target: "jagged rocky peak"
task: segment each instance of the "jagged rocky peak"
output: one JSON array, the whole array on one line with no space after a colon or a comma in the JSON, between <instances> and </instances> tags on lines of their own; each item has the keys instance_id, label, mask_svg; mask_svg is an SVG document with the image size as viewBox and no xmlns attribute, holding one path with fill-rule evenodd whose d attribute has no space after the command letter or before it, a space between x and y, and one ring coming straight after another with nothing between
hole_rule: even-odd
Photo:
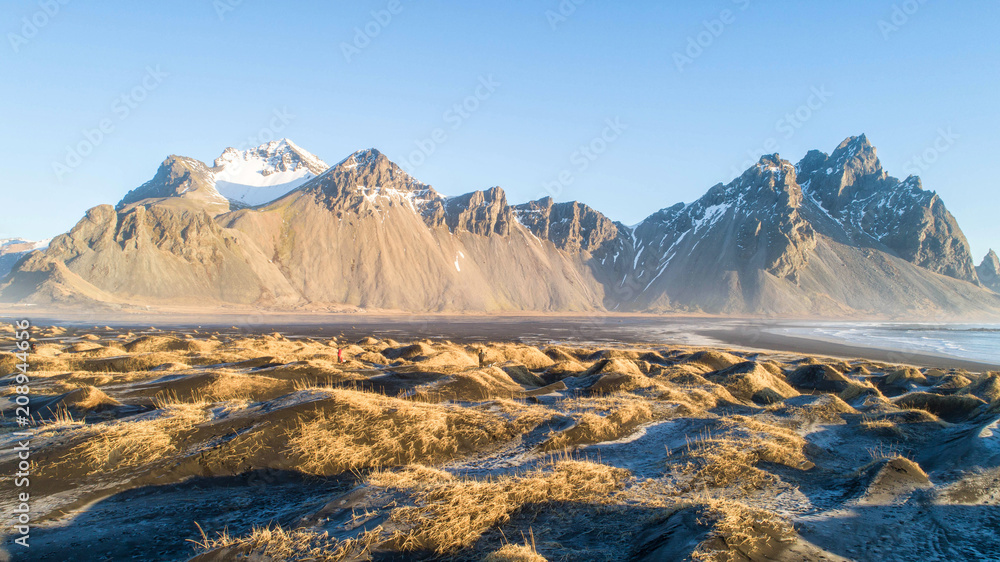
<instances>
[{"instance_id":1,"label":"jagged rocky peak","mask_svg":"<svg viewBox=\"0 0 1000 562\"><path fill-rule=\"evenodd\" d=\"M816 246L816 233L810 224L798 213L803 201L803 193L797 181L796 167L775 154L763 156L758 163L732 184L721 189L726 191L728 201L736 194L735 204L739 212L728 228L736 243L737 261L743 267L758 267L779 278L794 278L808 263L810 253Z\"/></svg>"},{"instance_id":2,"label":"jagged rocky peak","mask_svg":"<svg viewBox=\"0 0 1000 562\"><path fill-rule=\"evenodd\" d=\"M981 267L986 267L990 271L995 273L1000 274L1000 261L995 251L991 249L984 258Z\"/></svg>"},{"instance_id":3,"label":"jagged rocky peak","mask_svg":"<svg viewBox=\"0 0 1000 562\"><path fill-rule=\"evenodd\" d=\"M871 144L866 135L848 137L830 155L814 150L809 152L797 166L801 185L818 199L824 208L832 212L838 212L855 200L881 190L894 187L899 182L884 171L878 158L876 148Z\"/></svg>"},{"instance_id":4,"label":"jagged rocky peak","mask_svg":"<svg viewBox=\"0 0 1000 562\"><path fill-rule=\"evenodd\" d=\"M620 232L616 224L601 213L586 205L575 201L571 202L556 203L550 196L514 207L516 218L539 238L548 239L561 249L574 253L582 251L591 252L617 237Z\"/></svg>"},{"instance_id":5,"label":"jagged rocky peak","mask_svg":"<svg viewBox=\"0 0 1000 562\"><path fill-rule=\"evenodd\" d=\"M465 232L487 236L495 234L505 236L509 234L514 217L512 208L508 205L505 192L499 186L482 191L477 191L454 197L437 199L429 202L423 212L426 224L432 228L444 226L454 233Z\"/></svg>"},{"instance_id":6,"label":"jagged rocky peak","mask_svg":"<svg viewBox=\"0 0 1000 562\"><path fill-rule=\"evenodd\" d=\"M821 206L840 226L854 244L891 252L903 259L936 273L975 283L977 278L968 243L955 220L936 193L924 190L919 178L913 175L901 182L883 169L874 148L865 135L845 139L830 156L813 150L797 165L799 181L805 194Z\"/></svg>"},{"instance_id":7,"label":"jagged rocky peak","mask_svg":"<svg viewBox=\"0 0 1000 562\"><path fill-rule=\"evenodd\" d=\"M778 154L762 155L759 161L733 182L726 186L716 186L708 193L718 192L719 196L727 198L735 196L742 201L746 195L753 195L758 203L775 203L780 202L791 207L798 207L802 199L802 194L797 181L796 169L791 163L780 158Z\"/></svg>"},{"instance_id":8,"label":"jagged rocky peak","mask_svg":"<svg viewBox=\"0 0 1000 562\"><path fill-rule=\"evenodd\" d=\"M994 250L990 249L980 265L977 268L978 275L981 282L984 286L996 292L1000 293L1000 260Z\"/></svg>"},{"instance_id":9,"label":"jagged rocky peak","mask_svg":"<svg viewBox=\"0 0 1000 562\"><path fill-rule=\"evenodd\" d=\"M680 268L676 271L701 270L705 276L722 278L729 272L747 272L763 270L780 279L794 278L808 263L810 253L816 245L815 231L799 212L803 196L796 180L795 167L777 155L765 155L738 178L726 185L716 184L699 200L687 205L681 204L659 211L638 225L634 232L636 252L633 262L633 277L642 291L657 290L657 283L685 285L699 282L687 279L686 274L669 274L667 267Z\"/></svg>"},{"instance_id":10,"label":"jagged rocky peak","mask_svg":"<svg viewBox=\"0 0 1000 562\"><path fill-rule=\"evenodd\" d=\"M171 155L164 160L151 180L128 192L116 206L119 209L142 202L177 197L205 203L217 213L229 210L229 201L216 190L214 172L203 163L197 160L183 156Z\"/></svg>"},{"instance_id":11,"label":"jagged rocky peak","mask_svg":"<svg viewBox=\"0 0 1000 562\"><path fill-rule=\"evenodd\" d=\"M359 195L371 198L392 198L418 196L423 199L433 199L438 197L430 186L416 180L378 150L372 148L355 152L337 164L310 185L316 185L328 195L336 198L349 197Z\"/></svg>"}]
</instances>

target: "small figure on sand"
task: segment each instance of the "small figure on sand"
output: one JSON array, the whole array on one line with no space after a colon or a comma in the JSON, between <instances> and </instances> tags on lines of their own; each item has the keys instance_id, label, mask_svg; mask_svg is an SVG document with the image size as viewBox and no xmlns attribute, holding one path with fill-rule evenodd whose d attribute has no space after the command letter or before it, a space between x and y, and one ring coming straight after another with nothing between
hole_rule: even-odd
<instances>
[{"instance_id":1,"label":"small figure on sand","mask_svg":"<svg viewBox=\"0 0 1000 562\"><path fill-rule=\"evenodd\" d=\"M338 348L337 356L338 358L338 363L344 363L345 361L342 348Z\"/></svg>"},{"instance_id":2,"label":"small figure on sand","mask_svg":"<svg viewBox=\"0 0 1000 562\"><path fill-rule=\"evenodd\" d=\"M478 353L479 367L481 368L486 365L486 351L485 347L481 347Z\"/></svg>"}]
</instances>

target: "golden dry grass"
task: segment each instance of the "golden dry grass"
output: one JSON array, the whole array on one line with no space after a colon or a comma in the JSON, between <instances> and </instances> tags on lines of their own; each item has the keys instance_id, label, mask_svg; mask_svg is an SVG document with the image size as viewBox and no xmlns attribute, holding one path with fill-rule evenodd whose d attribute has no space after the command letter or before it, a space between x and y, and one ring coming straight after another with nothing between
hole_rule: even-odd
<instances>
[{"instance_id":1,"label":"golden dry grass","mask_svg":"<svg viewBox=\"0 0 1000 562\"><path fill-rule=\"evenodd\" d=\"M116 405L120 402L111 398L104 391L92 386L81 387L78 396L74 396L72 405L77 408L84 411L89 411L104 406Z\"/></svg>"},{"instance_id":2,"label":"golden dry grass","mask_svg":"<svg viewBox=\"0 0 1000 562\"><path fill-rule=\"evenodd\" d=\"M240 373L223 372L207 387L203 391L204 401L250 400L261 394L275 391L290 386L283 381L274 378L258 375L251 375Z\"/></svg>"},{"instance_id":3,"label":"golden dry grass","mask_svg":"<svg viewBox=\"0 0 1000 562\"><path fill-rule=\"evenodd\" d=\"M882 418L872 418L865 415L859 425L863 430L885 437L904 437L905 433L897 424L890 420Z\"/></svg>"},{"instance_id":4,"label":"golden dry grass","mask_svg":"<svg viewBox=\"0 0 1000 562\"><path fill-rule=\"evenodd\" d=\"M368 480L374 485L400 489L409 493L416 505L395 508L390 519L407 530L398 532L396 538L403 550L430 550L440 554L452 553L473 544L489 529L506 523L513 513L530 504L578 502L604 504L613 502L615 493L623 488L631 476L627 470L585 461L561 460L534 470L522 476L503 476L489 480L461 479L436 470L419 467L396 473L376 473Z\"/></svg>"},{"instance_id":5,"label":"golden dry grass","mask_svg":"<svg viewBox=\"0 0 1000 562\"><path fill-rule=\"evenodd\" d=\"M417 395L429 401L457 400L474 401L482 401L497 397L512 398L522 393L525 389L513 380L507 373L496 367L488 367L483 369L476 369L455 373L436 383L417 389Z\"/></svg>"},{"instance_id":6,"label":"golden dry grass","mask_svg":"<svg viewBox=\"0 0 1000 562\"><path fill-rule=\"evenodd\" d=\"M800 406L788 406L780 403L768 406L766 410L802 420L815 423L836 424L845 423L843 414L858 414L856 410L837 396L832 394L823 396L813 403Z\"/></svg>"},{"instance_id":7,"label":"golden dry grass","mask_svg":"<svg viewBox=\"0 0 1000 562\"><path fill-rule=\"evenodd\" d=\"M527 544L522 545L508 544L498 550L490 553L483 558L483 562L547 562L547 559L539 554L533 545Z\"/></svg>"},{"instance_id":8,"label":"golden dry grass","mask_svg":"<svg viewBox=\"0 0 1000 562\"><path fill-rule=\"evenodd\" d=\"M555 417L555 412L543 406L535 404L528 404L522 401L505 399L494 399L489 405L490 410L499 414L512 423L516 434L524 434Z\"/></svg>"},{"instance_id":9,"label":"golden dry grass","mask_svg":"<svg viewBox=\"0 0 1000 562\"><path fill-rule=\"evenodd\" d=\"M745 416L736 415L725 419L721 423L720 430L714 435L706 434L690 442L683 454L686 461L679 469L687 478L686 490L733 487L747 491L766 487L775 481L775 476L757 467L762 461L797 468L807 468L811 466L803 451L805 440L792 430Z\"/></svg>"},{"instance_id":10,"label":"golden dry grass","mask_svg":"<svg viewBox=\"0 0 1000 562\"><path fill-rule=\"evenodd\" d=\"M378 394L349 390L335 389L326 391L332 402L310 419L305 419L289 433L289 452L299 458L301 470L316 475L335 474L348 470L399 465L417 462L433 462L452 457L513 436L513 425L501 418L482 409L424 403L388 397Z\"/></svg>"},{"instance_id":11,"label":"golden dry grass","mask_svg":"<svg viewBox=\"0 0 1000 562\"><path fill-rule=\"evenodd\" d=\"M72 449L62 463L79 464L90 474L142 466L170 456L177 452L180 437L206 419L205 404L177 404L167 404L152 414L137 419L102 423L89 426L82 443Z\"/></svg>"},{"instance_id":12,"label":"golden dry grass","mask_svg":"<svg viewBox=\"0 0 1000 562\"><path fill-rule=\"evenodd\" d=\"M704 508L702 522L713 526L710 539L702 542L691 555L692 560L711 562L735 562L750 559L770 559L759 555L759 551L765 551L775 549L778 543L793 540L797 534L790 523L771 511L752 507L738 502L722 500L708 500Z\"/></svg>"},{"instance_id":13,"label":"golden dry grass","mask_svg":"<svg viewBox=\"0 0 1000 562\"><path fill-rule=\"evenodd\" d=\"M85 421L75 419L71 412L65 408L59 408L54 413L53 417L49 420L45 421L42 427L42 431L55 431L63 429L76 429L85 426Z\"/></svg>"},{"instance_id":14,"label":"golden dry grass","mask_svg":"<svg viewBox=\"0 0 1000 562\"><path fill-rule=\"evenodd\" d=\"M337 539L313 528L257 527L242 537L224 533L197 542L202 550L225 548L246 559L305 560L363 560L374 546L403 558L415 552L467 559L545 561L530 541L509 545L506 537L532 526L546 537L542 551L566 558L560 543L580 557L581 541L599 550L593 556L630 556L628 532L651 532L645 513L656 513L656 522L681 507L696 509L711 534L690 556L697 560L750 559L794 534L780 516L732 500L773 505L774 493L750 493L777 483L779 474L810 467L799 432L812 431L810 421L839 426L821 429L862 438L847 444L854 458L863 458L867 445L874 463L900 454L887 443L905 440L914 448L943 422L906 401L888 402L870 382L853 374L843 393L783 400L790 393L782 374L809 362L781 359L781 365L722 353L690 355L690 351L549 348L546 354L524 344L487 344L487 367L479 367L478 347L425 340L411 345L368 339L358 345L272 336L227 339L129 335L111 345L108 338L45 345L33 365L33 392L52 395L74 390L72 402L39 427L39 447L54 460L47 467L75 487L190 476L190 471L229 475L265 469L354 477L366 492L357 509L387 517L382 528L342 541L358 518L340 527L333 516L327 523ZM628 444L600 448L601 454L622 467L630 450L650 457L638 482L624 468L564 458L536 466L545 453L622 439L649 422L689 417ZM970 375L935 401L955 405L956 414L984 407L976 395L998 408L999 375ZM660 436L703 425L712 427L679 451L663 453ZM150 396L160 391L152 412L116 421L83 423L81 413L107 404L101 419L149 408ZM561 423L575 421L571 428L540 437L546 422ZM574 531L606 533L607 540L569 538ZM561 377L589 370L596 377L555 384ZM455 475L485 469L504 475L487 478ZM804 480L827 478L828 470L799 474ZM0 353L0 370L13 365L13 355ZM337 345L345 349L349 362L336 362ZM918 380L912 372L895 376L902 382ZM601 384L582 390L580 383L597 379ZM590 528L575 527L585 514ZM96 475L115 472L105 483ZM838 373L852 365L836 364ZM757 404L780 400L762 409Z\"/></svg>"},{"instance_id":15,"label":"golden dry grass","mask_svg":"<svg viewBox=\"0 0 1000 562\"><path fill-rule=\"evenodd\" d=\"M544 451L563 450L574 446L615 440L626 436L640 425L654 419L654 411L650 404L636 401L624 404L603 416L590 412L579 414L573 427L555 434L540 445L540 449Z\"/></svg>"},{"instance_id":16,"label":"golden dry grass","mask_svg":"<svg viewBox=\"0 0 1000 562\"><path fill-rule=\"evenodd\" d=\"M202 541L192 541L200 550L207 551L219 549L230 549L238 553L241 558L253 560L277 560L293 562L339 562L347 560L358 560L368 552L372 545L379 541L382 535L382 529L378 528L362 533L356 539L340 540L332 539L327 532L321 533L303 529L287 530L278 525L263 527L254 527L248 535L235 537L224 531L213 538L209 538L202 529Z\"/></svg>"}]
</instances>

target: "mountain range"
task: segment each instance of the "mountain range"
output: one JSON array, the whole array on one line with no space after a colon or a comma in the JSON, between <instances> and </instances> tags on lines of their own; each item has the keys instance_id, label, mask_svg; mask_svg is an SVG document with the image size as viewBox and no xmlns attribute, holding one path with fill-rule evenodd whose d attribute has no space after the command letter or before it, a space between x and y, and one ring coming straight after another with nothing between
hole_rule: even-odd
<instances>
[{"instance_id":1,"label":"mountain range","mask_svg":"<svg viewBox=\"0 0 1000 562\"><path fill-rule=\"evenodd\" d=\"M937 193L925 190L917 176L900 180L887 174L865 135L846 139L830 154L811 150L797 165L768 154L731 183L715 185L696 201L660 209L630 228L579 202L556 202L548 198L512 206L499 186L447 198L409 175L376 149L357 151L332 167L286 139L248 150L227 149L211 165L181 156L168 156L150 181L128 192L117 205L92 207L70 232L56 237L42 250L20 246L9 274L0 281L0 301L71 306L196 305L333 310L348 308L414 311L614 311L706 313L736 315L852 317L1000 317L1000 264L993 252L976 268L967 239Z\"/></svg>"}]
</instances>

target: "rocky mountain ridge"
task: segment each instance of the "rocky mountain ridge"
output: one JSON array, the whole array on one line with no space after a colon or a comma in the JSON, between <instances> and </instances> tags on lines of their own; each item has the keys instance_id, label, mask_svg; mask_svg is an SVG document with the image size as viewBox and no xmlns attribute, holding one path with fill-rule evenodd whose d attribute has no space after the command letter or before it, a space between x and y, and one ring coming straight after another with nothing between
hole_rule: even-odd
<instances>
[{"instance_id":1,"label":"rocky mountain ridge","mask_svg":"<svg viewBox=\"0 0 1000 562\"><path fill-rule=\"evenodd\" d=\"M847 138L830 156L812 150L797 166L801 184L805 193L816 200L825 211L841 225L851 241L855 244L891 252L916 265L955 278L977 283L977 276L968 243L958 224L936 193L924 190L919 177L911 176L902 181L888 175L877 158L876 150L865 136Z\"/></svg>"},{"instance_id":2,"label":"rocky mountain ridge","mask_svg":"<svg viewBox=\"0 0 1000 562\"><path fill-rule=\"evenodd\" d=\"M179 197L201 201L207 204L213 213L221 213L236 208L266 204L298 187L326 171L328 167L325 162L285 138L243 151L230 147L210 166L191 158L171 155L161 165L153 179L128 193L116 206L120 209L146 200Z\"/></svg>"},{"instance_id":3,"label":"rocky mountain ridge","mask_svg":"<svg viewBox=\"0 0 1000 562\"><path fill-rule=\"evenodd\" d=\"M613 221L581 202L555 203L551 198L511 206L502 187L447 198L415 179L374 148L356 152L330 168L287 140L242 152L228 149L213 167L187 157L168 157L152 180L127 194L117 206L93 208L70 233L56 238L48 251L35 253L0 283L0 301L89 303L198 302L287 308L340 305L414 311L677 311L754 315L880 316L1000 314L1000 296L982 288L964 235L937 194L923 190L918 178L892 178L882 168L874 148L863 135L845 140L831 155L813 150L795 166L777 155L766 156L729 184L717 184L695 202L660 209L632 228ZM256 196L273 198L253 206L218 190L220 174L234 161L254 161L254 174L245 184ZM287 182L267 186L249 184L275 174L299 173L300 184L286 191Z\"/></svg>"},{"instance_id":4,"label":"rocky mountain ridge","mask_svg":"<svg viewBox=\"0 0 1000 562\"><path fill-rule=\"evenodd\" d=\"M33 241L17 238L0 240L0 278L8 274L19 260L32 251L44 249L49 245L50 240Z\"/></svg>"}]
</instances>

